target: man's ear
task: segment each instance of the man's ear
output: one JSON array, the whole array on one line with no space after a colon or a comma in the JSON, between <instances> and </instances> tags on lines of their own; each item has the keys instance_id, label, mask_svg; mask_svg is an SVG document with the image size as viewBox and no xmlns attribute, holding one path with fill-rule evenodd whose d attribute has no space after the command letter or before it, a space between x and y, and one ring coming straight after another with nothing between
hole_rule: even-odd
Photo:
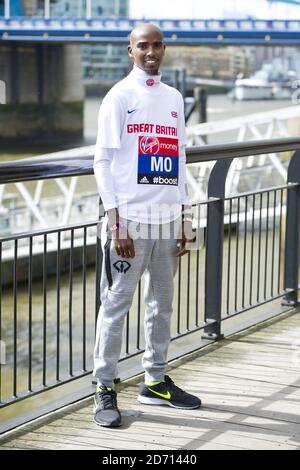
<instances>
[{"instance_id":1,"label":"man's ear","mask_svg":"<svg viewBox=\"0 0 300 470\"><path fill-rule=\"evenodd\" d=\"M132 49L131 45L128 45L128 49L127 47L129 57L132 58Z\"/></svg>"}]
</instances>

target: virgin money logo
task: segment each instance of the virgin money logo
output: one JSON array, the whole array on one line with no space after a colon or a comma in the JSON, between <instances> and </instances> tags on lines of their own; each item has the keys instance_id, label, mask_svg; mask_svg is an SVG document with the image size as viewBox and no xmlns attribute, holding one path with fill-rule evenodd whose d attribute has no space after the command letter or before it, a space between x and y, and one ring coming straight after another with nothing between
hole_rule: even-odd
<instances>
[{"instance_id":1,"label":"virgin money logo","mask_svg":"<svg viewBox=\"0 0 300 470\"><path fill-rule=\"evenodd\" d=\"M151 136L144 136L140 141L140 151L144 154L157 154L160 148L159 140L155 137Z\"/></svg>"},{"instance_id":2,"label":"virgin money logo","mask_svg":"<svg viewBox=\"0 0 300 470\"><path fill-rule=\"evenodd\" d=\"M153 86L155 82L154 83L154 79L148 79L146 82L147 85L149 86Z\"/></svg>"}]
</instances>

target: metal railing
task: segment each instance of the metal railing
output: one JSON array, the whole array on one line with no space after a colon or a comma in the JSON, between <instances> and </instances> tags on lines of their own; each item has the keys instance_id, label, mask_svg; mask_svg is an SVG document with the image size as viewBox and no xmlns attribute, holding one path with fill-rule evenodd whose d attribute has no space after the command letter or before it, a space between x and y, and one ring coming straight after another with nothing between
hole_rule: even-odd
<instances>
[{"instance_id":1,"label":"metal railing","mask_svg":"<svg viewBox=\"0 0 300 470\"><path fill-rule=\"evenodd\" d=\"M271 316L285 309L295 308L298 302L300 179L300 139L285 138L232 144L189 148L187 152L188 163L214 161L208 184L208 198L193 205L197 233L203 235L203 242L180 260L176 278L170 356L176 357L223 337L226 332L222 322L281 298L281 304L266 315ZM3 410L26 399L50 390L91 373L95 323L100 301L99 289L102 261L101 249L97 230L99 219L88 222L0 237L0 339L6 346L6 359L1 357L0 372L0 405ZM225 195L226 178L233 158L272 153L289 152L290 158L286 184L241 194ZM0 165L0 184L78 175L91 175L93 160L89 158L41 160L32 159ZM123 366L123 377L132 375L132 370L127 365L144 351L142 302L143 284L141 280L135 295L132 308L126 318L123 346L120 362ZM3 260L2 253L6 244L11 246L12 260ZM4 281L8 270L12 271L12 285L8 286ZM13 419L3 429L14 426L17 421ZM69 246L61 245L62 233ZM25 271L26 283L18 281ZM18 251L21 243L23 248L21 258ZM94 239L94 243L88 243L88 237ZM242 329L238 323L234 329Z\"/></svg>"},{"instance_id":2,"label":"metal railing","mask_svg":"<svg viewBox=\"0 0 300 470\"><path fill-rule=\"evenodd\" d=\"M260 139L259 140L278 138L282 138L297 135L298 131L292 127L298 122L300 114L300 105L296 105L274 110L255 113L223 120L192 125L187 127L188 137L188 145L193 146L197 146L212 143L223 143L231 141L241 142ZM261 186L261 180L265 178L265 173L261 167L270 173L279 180L277 183L285 183L287 176L287 172L285 164L280 159L276 153L264 154L263 153L254 159L252 155L243 159L235 159L231 166L227 177L226 186L231 193L237 193L240 180L245 171L249 176L251 170L257 174L256 185L248 188L258 190ZM203 199L206 179L210 172L212 166L212 162L207 162L204 164L194 165L187 173L188 182L192 189L194 200Z\"/></svg>"}]
</instances>

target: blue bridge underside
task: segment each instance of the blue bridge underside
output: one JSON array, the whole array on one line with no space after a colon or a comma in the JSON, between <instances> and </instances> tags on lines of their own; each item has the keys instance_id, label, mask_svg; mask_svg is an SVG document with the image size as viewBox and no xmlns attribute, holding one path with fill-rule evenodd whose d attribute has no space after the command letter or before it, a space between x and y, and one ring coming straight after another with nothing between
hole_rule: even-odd
<instances>
[{"instance_id":1,"label":"blue bridge underside","mask_svg":"<svg viewBox=\"0 0 300 470\"><path fill-rule=\"evenodd\" d=\"M164 31L166 43L193 45L198 44L230 44L263 45L300 45L300 20L246 20L151 20ZM105 43L127 43L129 34L132 29L140 20L108 18L102 18L89 20L76 18L53 18L49 19L28 17L15 17L8 19L0 18L0 42L12 41L45 42L78 43L98 42Z\"/></svg>"}]
</instances>

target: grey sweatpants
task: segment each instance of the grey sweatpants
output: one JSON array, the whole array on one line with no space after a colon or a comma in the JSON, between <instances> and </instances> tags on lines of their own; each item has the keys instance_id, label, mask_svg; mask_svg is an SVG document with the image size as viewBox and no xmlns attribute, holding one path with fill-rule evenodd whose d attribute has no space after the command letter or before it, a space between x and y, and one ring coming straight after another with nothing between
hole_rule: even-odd
<instances>
[{"instance_id":1,"label":"grey sweatpants","mask_svg":"<svg viewBox=\"0 0 300 470\"><path fill-rule=\"evenodd\" d=\"M97 322L96 337L94 353L94 375L102 385L111 386L117 375L117 363L120 357L124 319L131 306L136 288L144 272L145 280L145 351L142 361L146 380L157 381L163 380L167 363L167 355L170 338L170 326L172 310L173 292L173 281L177 268L178 260L175 256L177 251L177 239L179 235L181 222L178 218L176 221L160 226L149 226L130 222L129 229L130 235L134 235L130 230L130 226L134 228L135 235L140 230L143 234L151 234L151 237L134 239L135 257L128 259L121 258L116 253L113 243L107 230L107 221L103 222L101 237L103 253L103 260L101 284L101 305ZM164 239L168 233L172 234Z\"/></svg>"}]
</instances>

